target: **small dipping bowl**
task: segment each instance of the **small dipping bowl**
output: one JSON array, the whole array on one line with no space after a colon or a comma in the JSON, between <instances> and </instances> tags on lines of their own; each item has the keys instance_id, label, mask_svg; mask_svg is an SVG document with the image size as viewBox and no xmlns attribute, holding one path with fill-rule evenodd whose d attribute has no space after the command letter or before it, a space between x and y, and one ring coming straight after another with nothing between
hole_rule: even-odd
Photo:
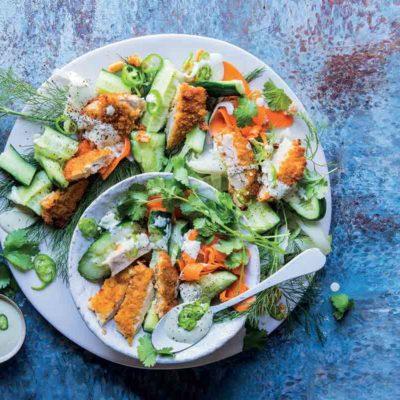
<instances>
[{"instance_id":1,"label":"small dipping bowl","mask_svg":"<svg viewBox=\"0 0 400 400\"><path fill-rule=\"evenodd\" d=\"M0 294L0 314L4 314L8 320L8 329L4 330L0 330L0 364L9 360L20 350L24 342L26 334L26 326L24 317L22 312L15 302L5 296Z\"/></svg>"}]
</instances>

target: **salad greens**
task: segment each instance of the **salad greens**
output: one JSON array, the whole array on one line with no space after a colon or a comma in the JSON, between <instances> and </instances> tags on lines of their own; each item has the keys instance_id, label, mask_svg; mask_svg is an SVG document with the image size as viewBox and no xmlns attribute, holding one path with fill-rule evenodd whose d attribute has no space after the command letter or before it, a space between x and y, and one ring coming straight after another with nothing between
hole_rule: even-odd
<instances>
[{"instance_id":1,"label":"salad greens","mask_svg":"<svg viewBox=\"0 0 400 400\"><path fill-rule=\"evenodd\" d=\"M156 360L158 355L166 357L173 357L173 353L172 353L170 348L163 348L159 350L155 349L152 343L150 336L146 335L139 339L139 345L137 349L138 353L139 359L145 367L152 367L156 364Z\"/></svg>"},{"instance_id":2,"label":"salad greens","mask_svg":"<svg viewBox=\"0 0 400 400\"><path fill-rule=\"evenodd\" d=\"M252 124L252 118L257 116L257 106L255 101L244 98L239 98L238 103L238 107L234 110L234 114L236 118L238 127L244 127Z\"/></svg>"}]
</instances>

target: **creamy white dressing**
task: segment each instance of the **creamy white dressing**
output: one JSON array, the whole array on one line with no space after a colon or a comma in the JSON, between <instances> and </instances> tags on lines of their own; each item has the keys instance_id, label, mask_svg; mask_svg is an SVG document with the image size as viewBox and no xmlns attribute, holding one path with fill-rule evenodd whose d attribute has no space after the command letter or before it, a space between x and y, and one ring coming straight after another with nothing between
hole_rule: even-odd
<instances>
[{"instance_id":1,"label":"creamy white dressing","mask_svg":"<svg viewBox=\"0 0 400 400\"><path fill-rule=\"evenodd\" d=\"M197 342L205 336L208 332L212 325L213 321L213 314L210 308L197 323L195 329L188 331L178 326L178 318L180 311L189 303L184 303L174 308L174 309L169 312L166 318L165 327L165 333L169 338L178 342L192 344Z\"/></svg>"},{"instance_id":2,"label":"creamy white dressing","mask_svg":"<svg viewBox=\"0 0 400 400\"><path fill-rule=\"evenodd\" d=\"M117 214L113 211L108 211L101 219L99 223L99 226L109 231L111 231L121 222Z\"/></svg>"},{"instance_id":3,"label":"creamy white dressing","mask_svg":"<svg viewBox=\"0 0 400 400\"><path fill-rule=\"evenodd\" d=\"M281 199L285 196L289 194L292 188L284 183L275 178L275 173L276 169L273 164L270 160L265 160L262 165L262 171L261 182L263 186L261 194L266 190L270 195L276 199Z\"/></svg>"},{"instance_id":4,"label":"creamy white dressing","mask_svg":"<svg viewBox=\"0 0 400 400\"><path fill-rule=\"evenodd\" d=\"M193 63L193 67L191 73L183 73L183 79L189 81L193 80L201 69L205 66L210 66L211 71L211 75L210 80L217 81L222 80L224 73L223 56L218 53L210 53L209 58L198 61Z\"/></svg>"},{"instance_id":5,"label":"creamy white dressing","mask_svg":"<svg viewBox=\"0 0 400 400\"><path fill-rule=\"evenodd\" d=\"M116 243L116 248L106 258L104 263L110 267L112 276L113 276L127 267L135 260L150 250L150 242L148 237L145 233L141 233L132 237L124 238Z\"/></svg>"},{"instance_id":6,"label":"creamy white dressing","mask_svg":"<svg viewBox=\"0 0 400 400\"><path fill-rule=\"evenodd\" d=\"M10 353L13 353L20 345L25 333L24 321L16 308L7 301L1 298L0 299L0 314L4 314L8 320L8 330L0 330L0 363L5 360L9 358Z\"/></svg>"},{"instance_id":7,"label":"creamy white dressing","mask_svg":"<svg viewBox=\"0 0 400 400\"><path fill-rule=\"evenodd\" d=\"M199 300L202 295L202 289L200 285L196 283L195 283L184 282L179 285L179 290L181 299L185 302L192 302L198 300Z\"/></svg>"},{"instance_id":8,"label":"creamy white dressing","mask_svg":"<svg viewBox=\"0 0 400 400\"><path fill-rule=\"evenodd\" d=\"M188 238L188 234L190 231L189 232L185 234L183 243L181 249L181 251L186 253L187 254L192 258L196 260L200 250L201 245L200 241L193 240L189 240Z\"/></svg>"}]
</instances>

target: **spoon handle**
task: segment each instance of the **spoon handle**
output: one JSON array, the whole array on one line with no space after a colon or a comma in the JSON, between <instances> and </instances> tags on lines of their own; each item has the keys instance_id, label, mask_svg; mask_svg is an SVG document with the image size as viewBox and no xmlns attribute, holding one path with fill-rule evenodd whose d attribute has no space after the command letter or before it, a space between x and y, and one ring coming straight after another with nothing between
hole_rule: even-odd
<instances>
[{"instance_id":1,"label":"spoon handle","mask_svg":"<svg viewBox=\"0 0 400 400\"><path fill-rule=\"evenodd\" d=\"M325 255L318 248L313 248L304 251L289 262L285 266L269 277L252 288L228 301L211 307L214 313L225 309L237 304L262 291L286 281L302 276L318 271L325 265L326 259Z\"/></svg>"}]
</instances>

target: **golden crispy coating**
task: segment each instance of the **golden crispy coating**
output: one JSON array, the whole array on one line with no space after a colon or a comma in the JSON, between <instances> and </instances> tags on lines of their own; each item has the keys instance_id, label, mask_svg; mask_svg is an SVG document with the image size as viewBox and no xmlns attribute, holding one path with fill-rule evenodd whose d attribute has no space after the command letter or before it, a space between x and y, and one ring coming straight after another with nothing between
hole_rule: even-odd
<instances>
[{"instance_id":1,"label":"golden crispy coating","mask_svg":"<svg viewBox=\"0 0 400 400\"><path fill-rule=\"evenodd\" d=\"M214 137L218 145L219 152L227 169L229 185L229 190L235 197L239 197L245 201L252 196L258 191L258 171L256 161L249 140L243 136L239 130L224 128ZM236 199L241 203L240 199Z\"/></svg>"},{"instance_id":2,"label":"golden crispy coating","mask_svg":"<svg viewBox=\"0 0 400 400\"><path fill-rule=\"evenodd\" d=\"M122 93L114 93L110 94L102 94L90 100L82 110L82 113L92 118L101 120L102 122L111 124L117 132L123 136L127 136L131 131L139 126L139 119L144 109L145 104L144 100L134 95Z\"/></svg>"},{"instance_id":3,"label":"golden crispy coating","mask_svg":"<svg viewBox=\"0 0 400 400\"><path fill-rule=\"evenodd\" d=\"M305 148L301 144L300 139L296 139L292 141L292 147L288 152L286 158L281 162L280 167L277 173L277 179L289 186L292 186L302 179L306 165Z\"/></svg>"},{"instance_id":4,"label":"golden crispy coating","mask_svg":"<svg viewBox=\"0 0 400 400\"><path fill-rule=\"evenodd\" d=\"M71 185L65 190L58 190L51 193L43 199L41 203L42 209L42 213L41 215L45 223L60 228L65 225L73 214L88 185L88 180L81 180Z\"/></svg>"},{"instance_id":5,"label":"golden crispy coating","mask_svg":"<svg viewBox=\"0 0 400 400\"><path fill-rule=\"evenodd\" d=\"M122 304L114 318L117 328L127 339L129 344L131 345L134 337L143 322L145 315L152 301L154 290L152 281L153 277L153 271L142 264L138 264L133 269L131 278Z\"/></svg>"},{"instance_id":6,"label":"golden crispy coating","mask_svg":"<svg viewBox=\"0 0 400 400\"><path fill-rule=\"evenodd\" d=\"M174 112L172 126L167 136L167 149L171 149L180 143L185 139L186 134L198 124L202 123L207 112L206 109L206 102L207 94L205 89L201 87L195 87L191 86L186 83L183 83L178 90Z\"/></svg>"},{"instance_id":7,"label":"golden crispy coating","mask_svg":"<svg viewBox=\"0 0 400 400\"><path fill-rule=\"evenodd\" d=\"M267 188L264 185L260 190L257 197L257 201L262 202L271 202L275 200L275 198L269 193Z\"/></svg>"},{"instance_id":8,"label":"golden crispy coating","mask_svg":"<svg viewBox=\"0 0 400 400\"><path fill-rule=\"evenodd\" d=\"M102 168L108 166L113 160L114 156L110 148L106 148L102 149L94 149L87 152L81 155L74 157L67 161L64 167L64 175L67 180L71 182L72 181L80 180L98 172Z\"/></svg>"},{"instance_id":9,"label":"golden crispy coating","mask_svg":"<svg viewBox=\"0 0 400 400\"><path fill-rule=\"evenodd\" d=\"M89 299L89 309L95 312L100 324L103 325L113 317L122 303L133 271L133 267L129 267L116 275L105 280L100 290L93 297Z\"/></svg>"},{"instance_id":10,"label":"golden crispy coating","mask_svg":"<svg viewBox=\"0 0 400 400\"><path fill-rule=\"evenodd\" d=\"M177 304L178 272L171 262L169 255L165 251L160 251L158 257L157 263L155 267L155 277L156 299L156 310L157 314L160 319Z\"/></svg>"}]
</instances>

